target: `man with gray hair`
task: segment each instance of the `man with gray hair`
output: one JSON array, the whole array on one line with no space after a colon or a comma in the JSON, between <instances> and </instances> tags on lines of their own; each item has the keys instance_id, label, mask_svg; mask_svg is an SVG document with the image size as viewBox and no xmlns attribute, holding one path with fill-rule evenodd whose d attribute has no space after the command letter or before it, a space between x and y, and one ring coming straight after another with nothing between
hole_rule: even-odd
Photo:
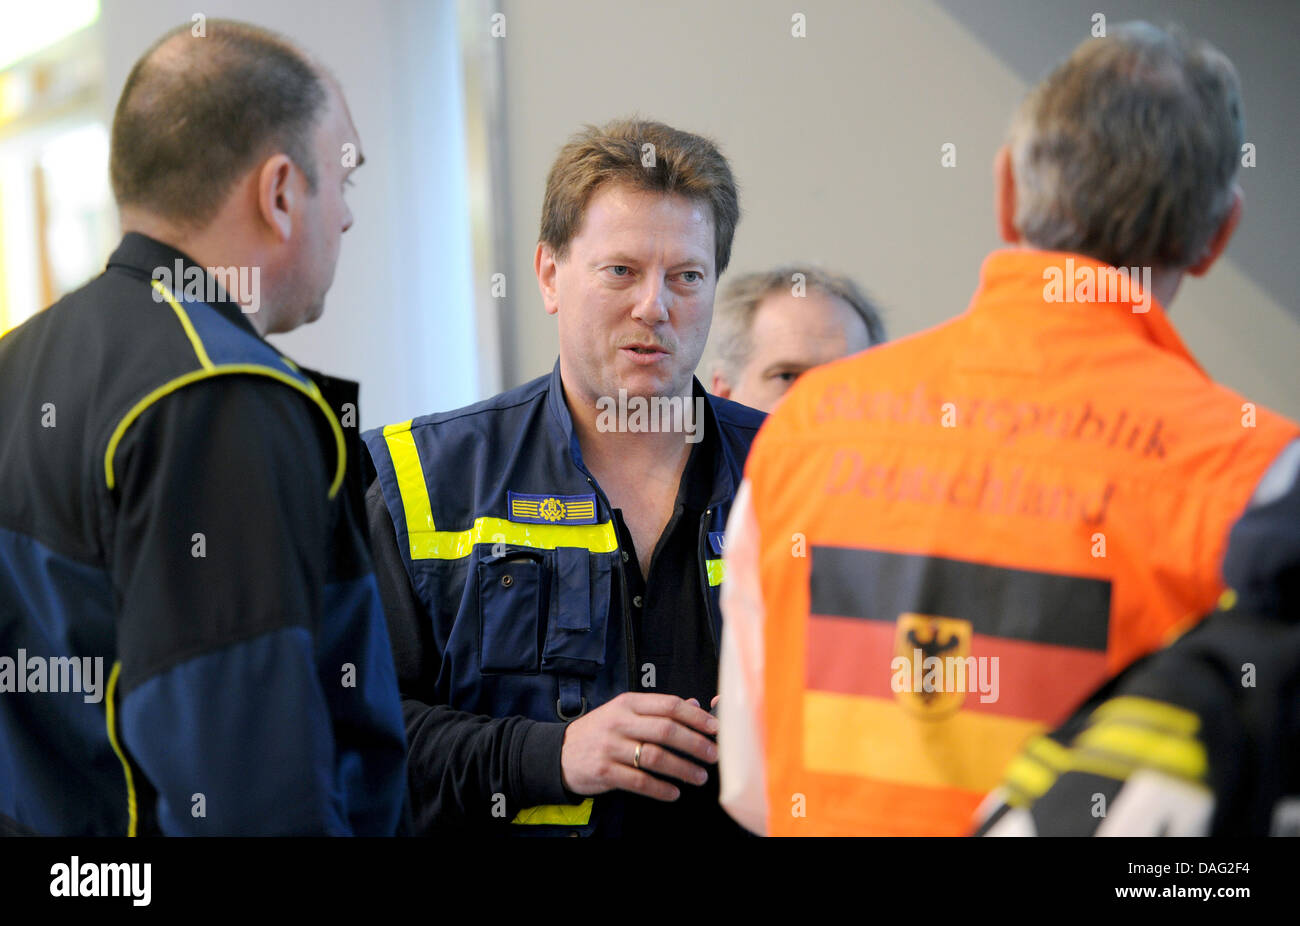
<instances>
[{"instance_id":1,"label":"man with gray hair","mask_svg":"<svg viewBox=\"0 0 1300 926\"><path fill-rule=\"evenodd\" d=\"M716 305L715 331L716 359L713 368L711 392L768 413L804 371L883 342L886 336L878 310L851 279L809 265L792 265L740 276L727 286Z\"/></svg>"},{"instance_id":2,"label":"man with gray hair","mask_svg":"<svg viewBox=\"0 0 1300 926\"><path fill-rule=\"evenodd\" d=\"M1243 133L1237 77L1228 59L1205 42L1135 22L1086 42L1029 94L997 159L997 225L1010 248L988 256L968 312L937 328L807 373L768 419L753 446L727 529L720 695L722 804L750 829L775 834L961 834L1016 752L1030 740L1012 804L1032 802L1070 762L1094 775L1122 777L1169 722L1156 704L1128 704L1123 728L1070 756L1035 734L1057 725L1097 684L1160 646L1170 631L1211 610L1225 589L1219 570L1229 530L1265 473L1300 429L1210 380L1182 343L1165 313L1185 275L1203 275L1221 255L1242 214L1236 172Z\"/></svg>"}]
</instances>

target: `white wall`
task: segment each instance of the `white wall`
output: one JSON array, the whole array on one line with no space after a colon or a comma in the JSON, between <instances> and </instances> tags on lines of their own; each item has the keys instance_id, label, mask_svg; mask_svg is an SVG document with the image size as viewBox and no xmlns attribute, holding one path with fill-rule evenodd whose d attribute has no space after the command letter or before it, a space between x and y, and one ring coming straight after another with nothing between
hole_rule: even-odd
<instances>
[{"instance_id":1,"label":"white wall","mask_svg":"<svg viewBox=\"0 0 1300 926\"><path fill-rule=\"evenodd\" d=\"M305 365L362 382L361 425L371 427L471 402L481 395L476 357L460 68L454 0L387 0L381 3L336 4L305 0L212 0L201 6L206 16L236 18L278 30L322 60L341 82L367 158L347 196L356 221L343 240L341 256L322 320L274 340L283 351ZM191 20L196 4L174 0L104 0L101 22L109 113L135 60L163 31Z\"/></svg>"},{"instance_id":2,"label":"white wall","mask_svg":"<svg viewBox=\"0 0 1300 926\"><path fill-rule=\"evenodd\" d=\"M499 191L509 202L508 298L502 316L507 387L549 371L557 350L554 319L543 313L531 266L546 171L564 140L583 124L635 113L713 136L730 158L741 186L742 215L730 274L793 260L814 260L853 275L883 305L892 336L914 332L952 317L967 306L983 256L1000 245L993 227L991 161L1012 111L1033 78L1007 47L1057 48L1062 55L1086 34L1087 17L1021 15L1010 0L990 4L1000 18L990 25L968 12L958 22L946 0L800 0L660 0L650 3L598 0L503 0L463 5L488 30L487 6L506 13L505 78L507 181ZM323 320L279 340L285 350L306 364L363 381L362 423L371 426L473 401L492 391L476 360L473 285L468 233L461 81L453 0L409 0L327 5L309 0L225 0L204 5L207 16L231 15L279 29L327 62L345 88L368 158L349 197L355 214ZM1230 250L1208 278L1188 281L1173 308L1173 320L1210 374L1262 402L1300 418L1300 327L1278 288ZM1242 70L1249 128L1267 139L1296 114L1265 101L1294 98L1284 40L1263 43L1229 7L1200 31L1241 58L1260 57ZM194 4L171 0L105 0L102 24L111 105L132 62L158 34L192 15ZM1290 239L1281 252L1300 251L1300 233L1290 220L1269 226ZM789 34L794 8L807 16L807 38ZM957 144L957 167L940 167L940 145ZM1267 157L1284 172L1288 156L1273 143Z\"/></svg>"},{"instance_id":3,"label":"white wall","mask_svg":"<svg viewBox=\"0 0 1300 926\"><path fill-rule=\"evenodd\" d=\"M712 136L727 154L740 181L742 212L729 275L793 260L814 260L851 274L882 303L892 337L912 333L951 317L967 307L983 256L999 245L992 217L992 158L1028 82L933 0L894 2L663 0L652 4L571 0L502 0L507 15L506 78L514 232L512 299L505 331L520 362L506 380L515 384L548 370L558 349L553 319L543 313L531 267L546 172L567 136L584 124L634 113ZM1234 264L1231 251L1207 278L1188 281L1173 308L1173 320L1210 375L1279 410L1300 418L1300 324ZM1075 34L1033 31L1036 22L1004 12L1008 42L1058 45L1062 55L1087 35L1088 16L1081 17ZM1251 85L1245 87L1248 116L1256 125L1291 115L1250 108ZM807 38L791 37L791 16L797 9L807 16ZM957 167L940 167L940 145L957 144ZM1285 83L1284 61L1268 72ZM1221 15L1224 29L1232 27L1231 6ZM1293 220L1290 254L1300 245ZM1283 41L1266 50L1281 55Z\"/></svg>"}]
</instances>

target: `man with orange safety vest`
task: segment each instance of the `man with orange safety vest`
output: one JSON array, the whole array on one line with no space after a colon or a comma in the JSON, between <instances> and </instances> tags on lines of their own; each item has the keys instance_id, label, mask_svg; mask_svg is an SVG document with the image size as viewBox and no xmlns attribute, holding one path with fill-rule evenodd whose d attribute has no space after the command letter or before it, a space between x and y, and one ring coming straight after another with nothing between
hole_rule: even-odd
<instances>
[{"instance_id":1,"label":"man with orange safety vest","mask_svg":"<svg viewBox=\"0 0 1300 926\"><path fill-rule=\"evenodd\" d=\"M1213 606L1223 590L1220 566L1227 535L1265 471L1299 432L1295 424L1212 382L1185 348L1165 313L1185 273L1203 275L1221 254L1240 217L1242 195L1234 180L1243 132L1235 71L1209 44L1135 22L1084 44L1027 97L996 160L997 218L1008 249L988 256L969 311L942 326L806 373L757 435L728 527L720 697L721 803L743 825L772 835L968 833L975 809L1025 740L1062 722L1088 692Z\"/></svg>"}]
</instances>

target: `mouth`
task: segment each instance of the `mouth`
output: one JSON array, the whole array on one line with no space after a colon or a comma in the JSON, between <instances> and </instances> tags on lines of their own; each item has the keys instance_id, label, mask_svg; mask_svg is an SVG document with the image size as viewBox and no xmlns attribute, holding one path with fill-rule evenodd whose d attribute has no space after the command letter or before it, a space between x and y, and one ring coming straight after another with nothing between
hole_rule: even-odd
<instances>
[{"instance_id":1,"label":"mouth","mask_svg":"<svg viewBox=\"0 0 1300 926\"><path fill-rule=\"evenodd\" d=\"M634 363L642 365L652 364L671 355L661 348L651 345L632 344L623 346L619 350Z\"/></svg>"}]
</instances>

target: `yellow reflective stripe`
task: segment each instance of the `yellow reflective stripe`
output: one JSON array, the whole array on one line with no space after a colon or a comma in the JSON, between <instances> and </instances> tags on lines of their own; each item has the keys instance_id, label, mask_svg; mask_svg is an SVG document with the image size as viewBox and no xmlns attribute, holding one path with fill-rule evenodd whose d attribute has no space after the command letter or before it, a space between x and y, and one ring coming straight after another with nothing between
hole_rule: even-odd
<instances>
[{"instance_id":1,"label":"yellow reflective stripe","mask_svg":"<svg viewBox=\"0 0 1300 926\"><path fill-rule=\"evenodd\" d=\"M1208 763L1204 746L1196 739L1154 731L1146 727L1130 726L1119 722L1107 721L1085 730L1078 738L1079 747L1100 753L1119 761L1160 769L1193 781L1200 781L1207 771Z\"/></svg>"},{"instance_id":2,"label":"yellow reflective stripe","mask_svg":"<svg viewBox=\"0 0 1300 926\"><path fill-rule=\"evenodd\" d=\"M476 543L500 543L547 550L563 547L585 548L594 553L609 553L618 549L615 531L611 522L592 525L553 525L521 524L494 517L481 517L476 519L472 528L464 531L410 531L411 559L458 559L469 555Z\"/></svg>"},{"instance_id":3,"label":"yellow reflective stripe","mask_svg":"<svg viewBox=\"0 0 1300 926\"><path fill-rule=\"evenodd\" d=\"M561 825L584 825L589 822L593 804L593 798L587 798L579 805L542 805L526 808L518 812L511 822L515 824L530 825L556 824Z\"/></svg>"},{"instance_id":4,"label":"yellow reflective stripe","mask_svg":"<svg viewBox=\"0 0 1300 926\"><path fill-rule=\"evenodd\" d=\"M385 426L383 433L391 458L406 521L411 559L459 559L470 555L475 545L482 543L499 543L545 550L566 547L584 548L595 553L608 553L618 549L616 533L611 522L589 525L578 525L518 523L495 517L478 517L468 530L456 531L435 529L427 483L411 429L412 420Z\"/></svg>"},{"instance_id":5,"label":"yellow reflective stripe","mask_svg":"<svg viewBox=\"0 0 1300 926\"><path fill-rule=\"evenodd\" d=\"M159 386L137 402L118 423L110 437L105 454L105 477L109 490L116 488L113 461L118 445L131 424L151 405L160 399L192 383L222 375L251 374L269 377L293 388L309 397L327 417L335 438L337 457L335 474L329 490L329 498L334 498L342 484L346 469L346 448L341 425L314 383L305 384L278 370L255 364L230 364L192 371Z\"/></svg>"},{"instance_id":6,"label":"yellow reflective stripe","mask_svg":"<svg viewBox=\"0 0 1300 926\"><path fill-rule=\"evenodd\" d=\"M1134 696L1122 696L1108 700L1094 710L1089 722L1111 721L1151 727L1181 736L1194 736L1200 728L1200 718L1193 712L1162 702Z\"/></svg>"},{"instance_id":7,"label":"yellow reflective stripe","mask_svg":"<svg viewBox=\"0 0 1300 926\"><path fill-rule=\"evenodd\" d=\"M1105 777L1120 781L1126 780L1137 767L1130 762L1117 760L1114 756L1099 753L1079 747L1070 754L1068 767L1064 771L1092 774L1101 777Z\"/></svg>"},{"instance_id":8,"label":"yellow reflective stripe","mask_svg":"<svg viewBox=\"0 0 1300 926\"><path fill-rule=\"evenodd\" d=\"M1058 771L1048 767L1023 754L1016 757L1009 766L1005 774L1006 783L1032 799L1036 799L1046 792L1058 778Z\"/></svg>"},{"instance_id":9,"label":"yellow reflective stripe","mask_svg":"<svg viewBox=\"0 0 1300 926\"><path fill-rule=\"evenodd\" d=\"M205 369L212 369L213 365L187 313L166 286L157 280L152 280L152 288L161 294L174 311L192 345L201 366Z\"/></svg>"},{"instance_id":10,"label":"yellow reflective stripe","mask_svg":"<svg viewBox=\"0 0 1300 926\"><path fill-rule=\"evenodd\" d=\"M392 461L405 516L412 559L418 559L415 539L433 531L435 527L427 485L413 436L410 431L412 419L384 427L383 433Z\"/></svg>"},{"instance_id":11,"label":"yellow reflective stripe","mask_svg":"<svg viewBox=\"0 0 1300 926\"><path fill-rule=\"evenodd\" d=\"M1064 772L1072 770L1075 757L1068 748L1047 736L1041 735L1029 741L1022 753L1012 761L1005 774L1005 783L1016 792L1023 805L1031 803L1047 791Z\"/></svg>"},{"instance_id":12,"label":"yellow reflective stripe","mask_svg":"<svg viewBox=\"0 0 1300 926\"><path fill-rule=\"evenodd\" d=\"M1028 807L1051 788L1060 776L1068 772L1085 773L1120 781L1126 780L1140 764L1125 756L1119 756L1083 742L1082 736L1076 739L1077 747L1068 748L1046 736L1040 736L1029 742L1022 753L1012 760L1005 773L1004 782L1010 793L1008 803L1018 807Z\"/></svg>"},{"instance_id":13,"label":"yellow reflective stripe","mask_svg":"<svg viewBox=\"0 0 1300 926\"><path fill-rule=\"evenodd\" d=\"M1028 754L1046 766L1061 771L1069 767L1070 757L1070 752L1069 748L1047 736L1039 736L1032 740L1025 749Z\"/></svg>"},{"instance_id":14,"label":"yellow reflective stripe","mask_svg":"<svg viewBox=\"0 0 1300 926\"><path fill-rule=\"evenodd\" d=\"M111 670L106 693L106 719L108 739L124 770L127 792L128 816L128 826L127 837L137 837L138 814L136 794L131 767L122 750L117 737L115 726L115 711L114 698L121 667L120 661L115 661Z\"/></svg>"},{"instance_id":15,"label":"yellow reflective stripe","mask_svg":"<svg viewBox=\"0 0 1300 926\"><path fill-rule=\"evenodd\" d=\"M1165 703L1131 696L1121 696L1105 702L1091 714L1090 726L1076 737L1070 749L1047 737L1034 738L1007 768L1003 780L1011 795L1008 802L1019 807L1029 806L1052 787L1060 775L1070 772L1083 773L1124 781L1140 767L1154 768L1196 784L1202 783L1209 767L1205 746L1194 737L1201 723L1194 713Z\"/></svg>"},{"instance_id":16,"label":"yellow reflective stripe","mask_svg":"<svg viewBox=\"0 0 1300 926\"><path fill-rule=\"evenodd\" d=\"M725 576L725 562L721 559L706 559L706 568L708 583L711 587L720 585Z\"/></svg>"},{"instance_id":17,"label":"yellow reflective stripe","mask_svg":"<svg viewBox=\"0 0 1300 926\"><path fill-rule=\"evenodd\" d=\"M1008 782L1004 782L1002 787L1003 797L1003 802L1013 808L1020 809L1029 809L1037 798L1037 795L1030 795L1021 791L1014 785Z\"/></svg>"}]
</instances>

